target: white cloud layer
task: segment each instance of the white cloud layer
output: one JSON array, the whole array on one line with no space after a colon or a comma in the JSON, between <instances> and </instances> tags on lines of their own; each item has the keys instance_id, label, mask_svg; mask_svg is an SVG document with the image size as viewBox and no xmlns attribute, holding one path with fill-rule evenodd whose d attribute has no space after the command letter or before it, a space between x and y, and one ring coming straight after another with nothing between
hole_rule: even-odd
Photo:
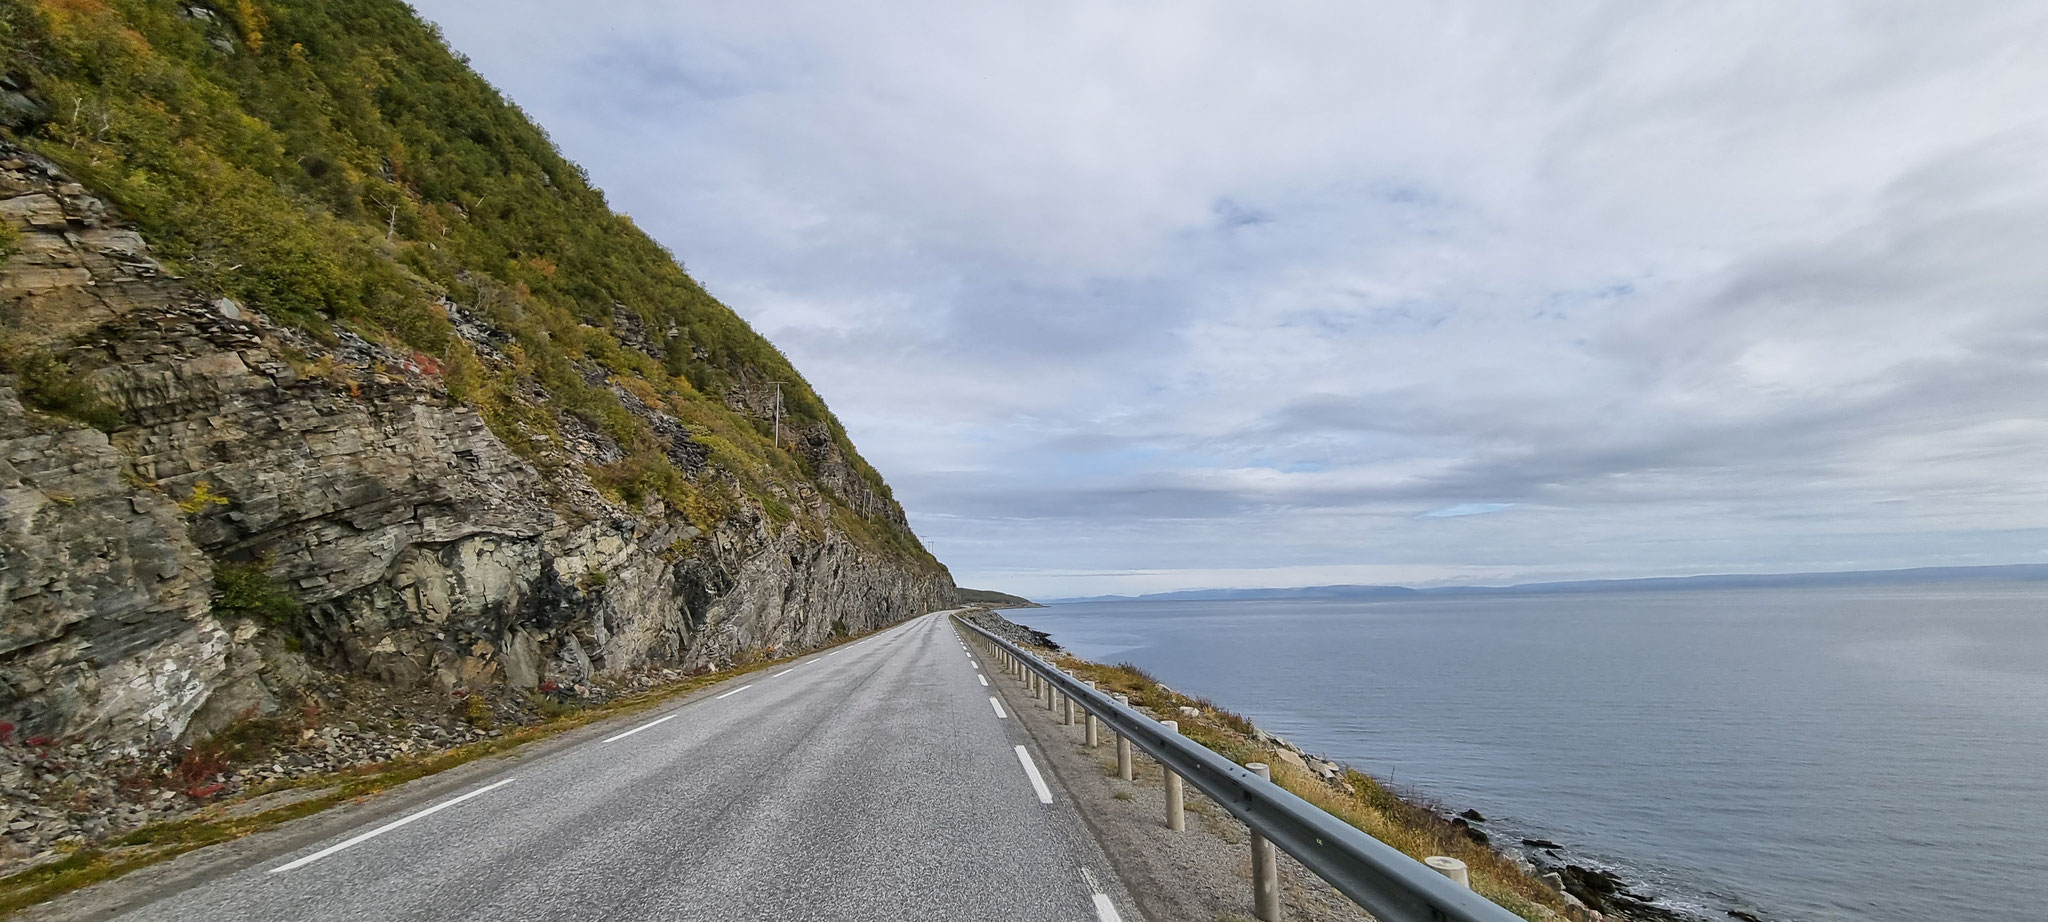
<instances>
[{"instance_id":1,"label":"white cloud layer","mask_svg":"<svg viewBox=\"0 0 2048 922\"><path fill-rule=\"evenodd\" d=\"M1622 3L709 3L420 0L416 5L703 281L792 356L894 486L920 533L963 583L1051 596L1225 585L1480 581L2041 561L2048 544L2048 5L1999 2Z\"/></svg>"}]
</instances>

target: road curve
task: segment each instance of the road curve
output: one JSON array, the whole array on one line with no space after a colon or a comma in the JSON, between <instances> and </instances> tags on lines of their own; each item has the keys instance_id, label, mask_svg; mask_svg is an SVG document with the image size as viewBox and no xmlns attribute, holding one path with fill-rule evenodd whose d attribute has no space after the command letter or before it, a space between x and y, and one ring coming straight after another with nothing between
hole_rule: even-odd
<instances>
[{"instance_id":1,"label":"road curve","mask_svg":"<svg viewBox=\"0 0 2048 922\"><path fill-rule=\"evenodd\" d=\"M508 768L399 816L379 815L329 839L274 856L118 916L123 921L292 922L395 919L604 920L1114 920L1125 898L1058 787L1048 787L1025 734L997 703L945 613L935 613L827 653L733 679L683 704L622 723L603 736Z\"/></svg>"}]
</instances>

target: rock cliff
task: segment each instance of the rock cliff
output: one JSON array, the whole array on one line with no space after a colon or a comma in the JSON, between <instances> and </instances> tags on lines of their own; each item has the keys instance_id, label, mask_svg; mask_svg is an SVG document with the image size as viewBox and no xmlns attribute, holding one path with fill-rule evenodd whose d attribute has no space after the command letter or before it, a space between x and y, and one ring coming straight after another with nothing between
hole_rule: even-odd
<instances>
[{"instance_id":1,"label":"rock cliff","mask_svg":"<svg viewBox=\"0 0 2048 922\"><path fill-rule=\"evenodd\" d=\"M0 327L11 373L0 377L0 717L23 736L94 737L145 747L174 744L275 708L316 669L368 675L404 688L513 689L653 666L692 669L820 644L835 633L871 629L948 604L954 588L943 566L848 530L908 532L899 507L850 466L829 431L798 432L792 448L812 478L759 491L705 461L713 452L693 429L598 369L587 374L666 440L666 455L711 502L688 510L657 494L624 495L592 481L591 466L619 462L621 447L557 409L566 447L554 457L513 450L474 407L451 396L445 367L432 358L338 330L322 334L271 320L260 306L212 296L176 277L110 203L20 148L0 149L0 231L14 242L0 274ZM444 300L440 307L489 372L503 362L504 336L467 306ZM759 388L739 380L725 398L741 415L759 415Z\"/></svg>"}]
</instances>

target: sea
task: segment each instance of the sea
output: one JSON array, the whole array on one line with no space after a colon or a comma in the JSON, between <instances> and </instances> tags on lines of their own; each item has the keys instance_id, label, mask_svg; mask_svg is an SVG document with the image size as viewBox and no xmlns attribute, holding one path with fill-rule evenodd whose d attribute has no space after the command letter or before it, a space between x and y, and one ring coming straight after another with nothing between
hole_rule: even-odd
<instances>
[{"instance_id":1,"label":"sea","mask_svg":"<svg viewBox=\"0 0 2048 922\"><path fill-rule=\"evenodd\" d=\"M2048 583L1960 583L1866 587L1684 589L1421 597L1383 601L1130 601L1075 603L1005 613L1088 659L1139 664L1179 691L1207 696L1307 750L1340 761L1449 810L1477 809L1496 844L1539 838L1562 844L1564 860L1611 869L1670 909L1721 921L1732 908L1787 922L2048 920Z\"/></svg>"}]
</instances>

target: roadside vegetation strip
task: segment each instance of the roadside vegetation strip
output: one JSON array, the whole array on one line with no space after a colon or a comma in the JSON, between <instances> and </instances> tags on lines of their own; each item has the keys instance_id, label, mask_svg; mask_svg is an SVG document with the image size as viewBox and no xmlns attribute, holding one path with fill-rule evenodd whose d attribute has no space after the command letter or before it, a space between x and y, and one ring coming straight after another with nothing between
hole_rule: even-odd
<instances>
[{"instance_id":1,"label":"roadside vegetation strip","mask_svg":"<svg viewBox=\"0 0 2048 922\"><path fill-rule=\"evenodd\" d=\"M204 847L238 839L483 758L497 755L600 721L649 711L675 698L745 674L786 664L797 657L813 655L815 650L687 678L676 683L523 726L504 735L431 753L250 787L242 796L210 805L194 816L146 825L100 844L79 848L63 858L0 878L0 917L100 882L106 881ZM319 791L306 798L263 811L237 816L228 811L255 798L288 790ZM895 624L866 637L899 627ZM838 639L835 646L855 638Z\"/></svg>"},{"instance_id":2,"label":"roadside vegetation strip","mask_svg":"<svg viewBox=\"0 0 2048 922\"><path fill-rule=\"evenodd\" d=\"M1562 897L1499 851L1479 842L1437 812L1394 795L1371 776L1345 768L1334 783L1294 766L1279 754L1281 749L1261 741L1259 732L1249 719L1220 707L1206 698L1181 694L1162 685L1146 671L1132 664L1104 665L1047 650L1037 650L1038 654L1080 679L1095 682L1105 694L1128 694L1131 705L1177 718L1183 736L1237 763L1264 762L1272 766L1272 781L1323 810L1415 859L1442 854L1464 860L1470 871L1472 889L1511 912L1531 920L1554 920L1568 911ZM1195 715L1180 709L1193 707Z\"/></svg>"}]
</instances>

